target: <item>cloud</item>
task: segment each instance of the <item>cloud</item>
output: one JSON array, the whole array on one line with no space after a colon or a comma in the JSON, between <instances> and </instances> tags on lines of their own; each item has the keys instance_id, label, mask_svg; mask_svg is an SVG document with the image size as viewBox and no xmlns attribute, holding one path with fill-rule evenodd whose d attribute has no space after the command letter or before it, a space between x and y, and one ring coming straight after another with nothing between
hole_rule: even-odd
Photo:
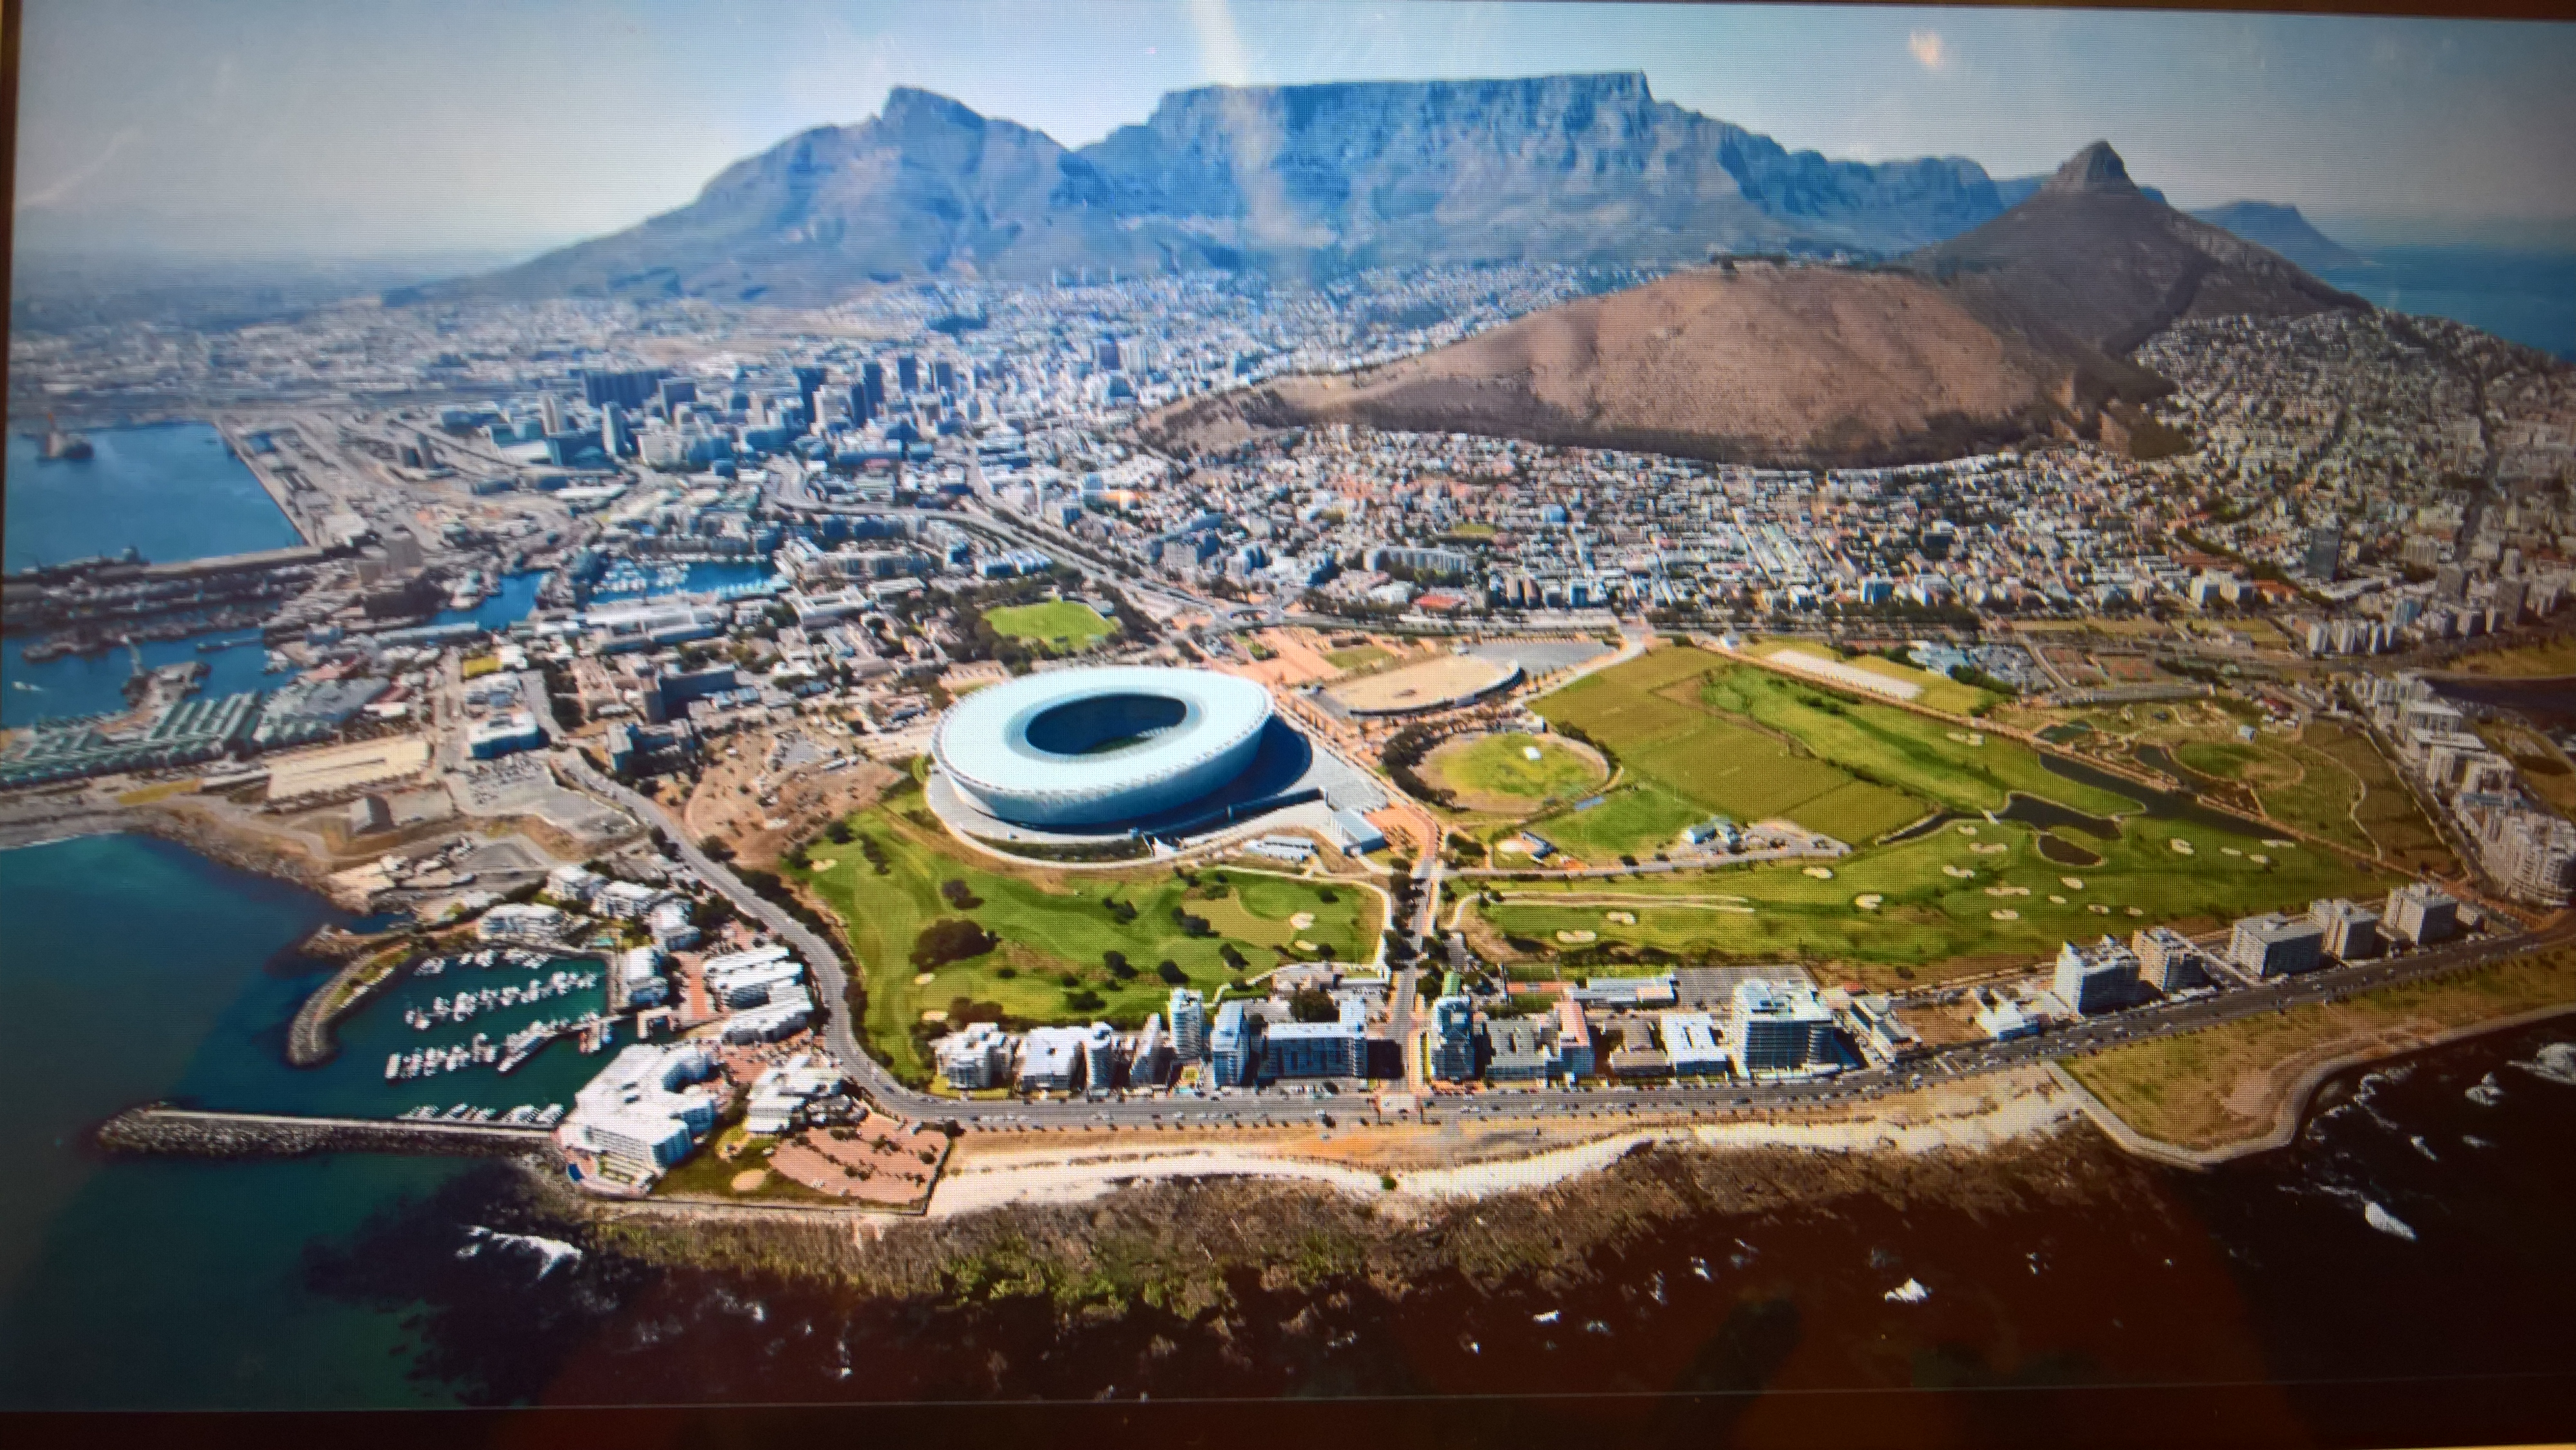
<instances>
[{"instance_id":1,"label":"cloud","mask_svg":"<svg viewBox=\"0 0 2576 1450\"><path fill-rule=\"evenodd\" d=\"M1945 68L1949 59L1945 41L1938 31L1925 29L1911 32L1907 41L1907 49L1914 59L1926 69L1937 72Z\"/></svg>"}]
</instances>

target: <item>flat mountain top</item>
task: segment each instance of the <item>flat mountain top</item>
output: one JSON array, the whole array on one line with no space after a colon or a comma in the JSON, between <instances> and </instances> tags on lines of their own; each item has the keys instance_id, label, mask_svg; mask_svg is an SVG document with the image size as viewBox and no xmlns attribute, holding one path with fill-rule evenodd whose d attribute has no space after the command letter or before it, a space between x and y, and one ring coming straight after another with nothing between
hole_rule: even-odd
<instances>
[{"instance_id":1,"label":"flat mountain top","mask_svg":"<svg viewBox=\"0 0 2576 1450\"><path fill-rule=\"evenodd\" d=\"M2177 212L2135 186L2115 150L2095 142L2005 214L1888 269L1729 263L1537 313L1458 344L1352 377L1284 379L1262 388L1179 404L1146 421L1147 435L1177 447L1223 443L1255 428L1344 420L1395 429L1503 434L1554 443L1629 448L1757 463L1859 465L1945 457L2051 430L2090 436L2106 406L2144 402L2169 385L2126 355L2177 318L2223 315L2297 316L2362 303L2323 284L2277 254Z\"/></svg>"},{"instance_id":2,"label":"flat mountain top","mask_svg":"<svg viewBox=\"0 0 2576 1450\"><path fill-rule=\"evenodd\" d=\"M898 87L879 115L850 126L813 128L723 170L691 203L627 229L446 290L454 294L522 297L687 295L781 303L831 300L866 282L936 275L1042 281L1060 269L1264 268L1296 276L1381 266L1512 261L1619 266L1697 262L1716 250L1896 253L1953 235L2001 212L2007 204L1981 166L1958 157L1871 164L1830 160L1656 98L1641 73L1503 79L1202 88L1166 94L1148 117L1080 150L928 92Z\"/></svg>"}]
</instances>

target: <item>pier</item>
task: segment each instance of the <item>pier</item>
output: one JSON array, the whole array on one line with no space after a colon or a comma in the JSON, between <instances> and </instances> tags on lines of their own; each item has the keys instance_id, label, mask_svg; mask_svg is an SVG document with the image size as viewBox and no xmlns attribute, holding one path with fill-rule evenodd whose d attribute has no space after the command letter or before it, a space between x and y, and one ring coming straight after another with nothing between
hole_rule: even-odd
<instances>
[{"instance_id":1,"label":"pier","mask_svg":"<svg viewBox=\"0 0 2576 1450\"><path fill-rule=\"evenodd\" d=\"M414 1119L396 1120L218 1111L151 1105L121 1112L102 1125L95 1136L100 1147L114 1153L220 1157L291 1157L330 1152L364 1152L453 1156L514 1156L551 1151L551 1130L535 1126Z\"/></svg>"}]
</instances>

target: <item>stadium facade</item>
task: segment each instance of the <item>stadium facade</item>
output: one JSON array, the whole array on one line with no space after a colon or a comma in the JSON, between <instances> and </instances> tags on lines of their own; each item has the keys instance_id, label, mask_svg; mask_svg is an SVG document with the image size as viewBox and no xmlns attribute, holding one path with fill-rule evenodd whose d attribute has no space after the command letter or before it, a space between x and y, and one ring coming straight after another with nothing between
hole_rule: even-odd
<instances>
[{"instance_id":1,"label":"stadium facade","mask_svg":"<svg viewBox=\"0 0 2576 1450\"><path fill-rule=\"evenodd\" d=\"M1273 712L1269 693L1258 683L1205 670L1144 667L1068 669L1025 676L972 693L951 707L933 735L932 756L954 785L999 820L1046 830L1077 829L1153 817L1209 795L1240 776L1256 755Z\"/></svg>"}]
</instances>

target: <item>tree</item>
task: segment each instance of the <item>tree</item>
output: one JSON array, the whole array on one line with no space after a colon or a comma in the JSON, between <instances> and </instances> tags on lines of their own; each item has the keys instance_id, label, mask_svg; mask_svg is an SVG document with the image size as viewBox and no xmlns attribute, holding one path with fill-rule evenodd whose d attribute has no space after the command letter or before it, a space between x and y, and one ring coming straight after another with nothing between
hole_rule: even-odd
<instances>
[{"instance_id":1,"label":"tree","mask_svg":"<svg viewBox=\"0 0 2576 1450\"><path fill-rule=\"evenodd\" d=\"M948 918L934 921L922 928L910 953L910 961L917 970L932 970L939 966L985 954L999 944L999 938L971 920Z\"/></svg>"},{"instance_id":2,"label":"tree","mask_svg":"<svg viewBox=\"0 0 2576 1450\"><path fill-rule=\"evenodd\" d=\"M1318 987L1310 986L1299 989L1291 998L1289 1003L1292 1019L1300 1023L1330 1023L1338 1020L1338 1005L1329 994Z\"/></svg>"},{"instance_id":3,"label":"tree","mask_svg":"<svg viewBox=\"0 0 2576 1450\"><path fill-rule=\"evenodd\" d=\"M1111 948L1103 953L1103 962L1112 977L1122 980L1130 979L1137 975L1137 970L1123 952Z\"/></svg>"}]
</instances>

